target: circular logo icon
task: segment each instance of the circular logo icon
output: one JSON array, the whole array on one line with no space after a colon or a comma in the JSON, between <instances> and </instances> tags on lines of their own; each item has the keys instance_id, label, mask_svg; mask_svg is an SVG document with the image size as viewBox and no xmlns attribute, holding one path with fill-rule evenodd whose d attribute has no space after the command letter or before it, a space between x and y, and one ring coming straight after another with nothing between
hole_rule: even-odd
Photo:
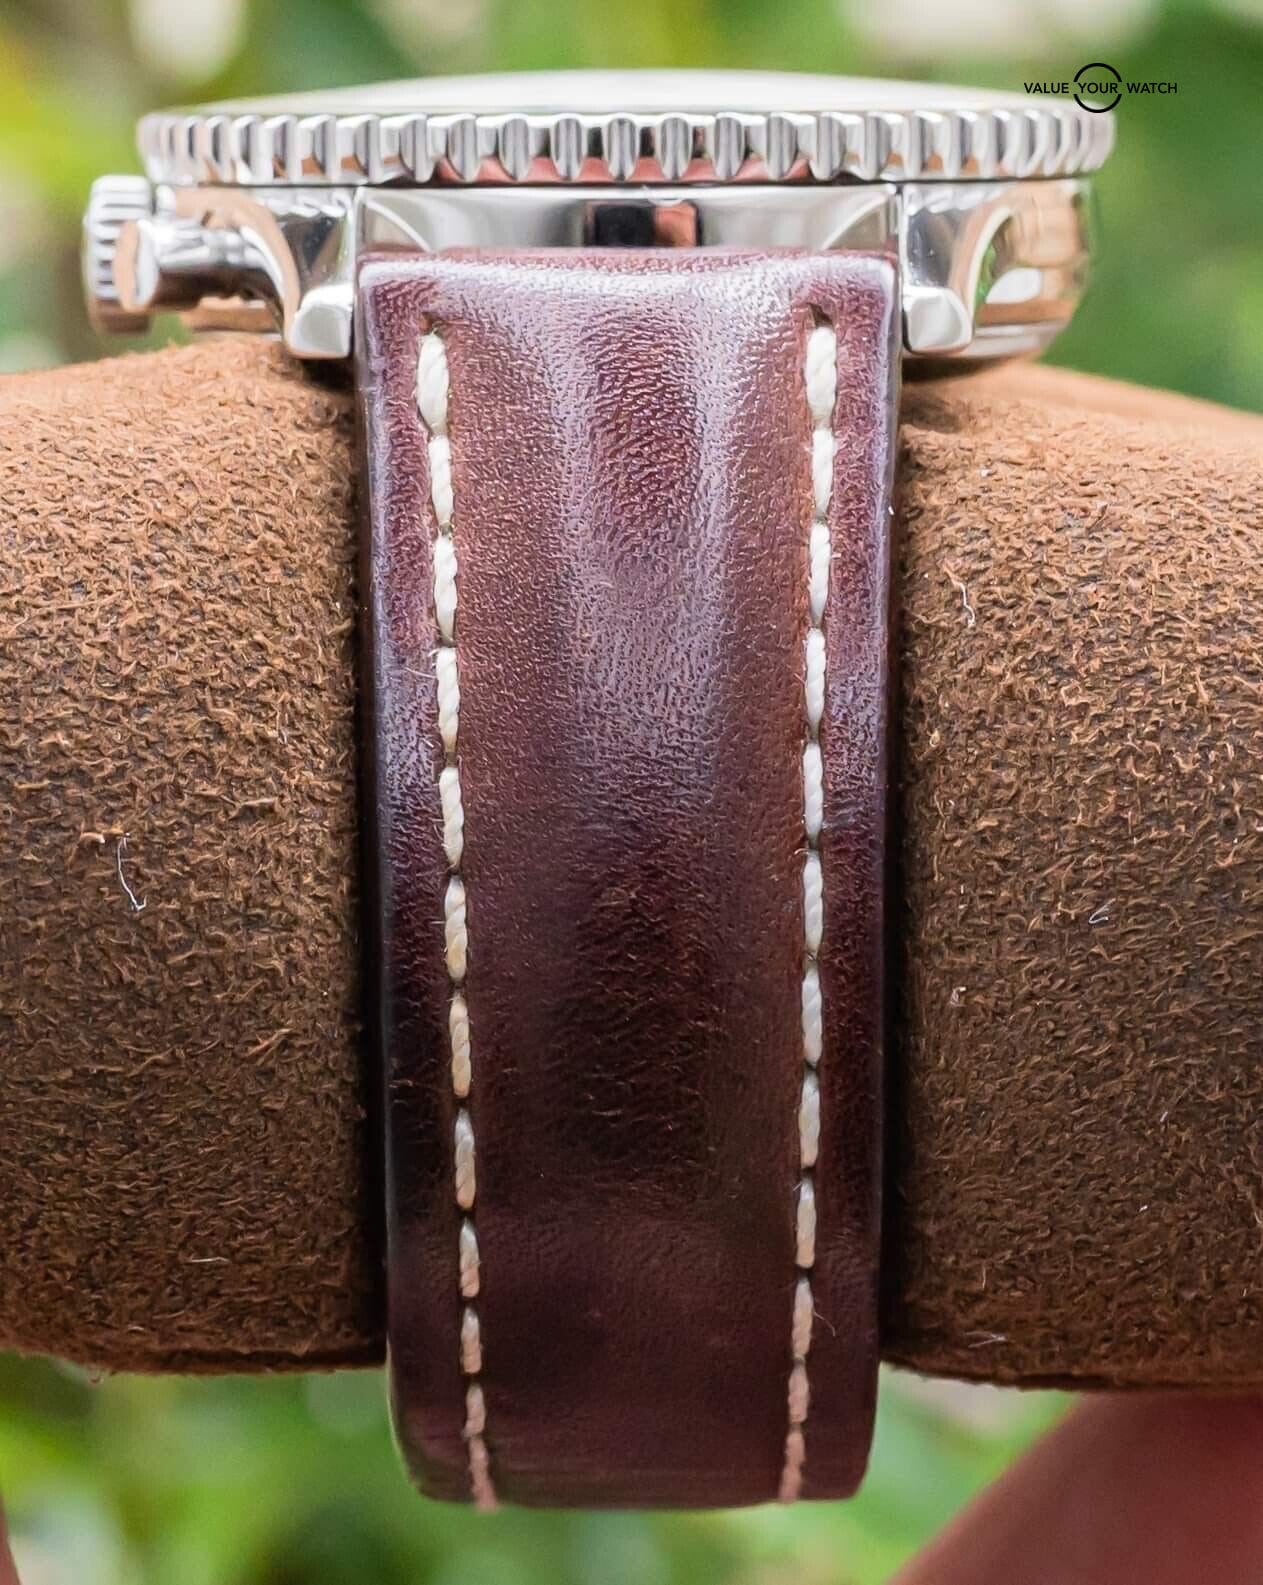
<instances>
[{"instance_id":1,"label":"circular logo icon","mask_svg":"<svg viewBox=\"0 0 1263 1585\"><path fill-rule=\"evenodd\" d=\"M1095 113L1106 113L1116 108L1122 98L1122 78L1116 69L1107 63L1097 62L1084 65L1076 74L1074 80L1076 86L1075 101L1083 110Z\"/></svg>"}]
</instances>

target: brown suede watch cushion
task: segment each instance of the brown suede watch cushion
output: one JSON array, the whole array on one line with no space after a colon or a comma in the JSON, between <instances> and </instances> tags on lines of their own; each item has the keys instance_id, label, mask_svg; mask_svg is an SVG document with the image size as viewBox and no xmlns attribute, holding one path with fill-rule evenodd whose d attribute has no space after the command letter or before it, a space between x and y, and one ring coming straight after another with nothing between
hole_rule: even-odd
<instances>
[{"instance_id":1,"label":"brown suede watch cushion","mask_svg":"<svg viewBox=\"0 0 1263 1585\"><path fill-rule=\"evenodd\" d=\"M1263 1301L1260 1297L1263 897L1263 422L1037 368L907 389L901 475L898 914L883 1317L886 1356L926 1369L1001 1380L1233 1384L1263 1381ZM378 1193L357 1007L354 521L351 398L255 342L223 341L0 382L0 676L0 1050L0 1344L114 1367L204 1369L371 1362L382 1352Z\"/></svg>"}]
</instances>

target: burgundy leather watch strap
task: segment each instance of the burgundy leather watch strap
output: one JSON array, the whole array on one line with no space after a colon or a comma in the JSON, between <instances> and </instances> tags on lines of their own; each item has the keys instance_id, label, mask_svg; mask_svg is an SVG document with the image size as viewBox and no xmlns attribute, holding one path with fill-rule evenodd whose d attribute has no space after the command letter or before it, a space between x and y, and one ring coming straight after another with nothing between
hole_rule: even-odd
<instances>
[{"instance_id":1,"label":"burgundy leather watch strap","mask_svg":"<svg viewBox=\"0 0 1263 1585\"><path fill-rule=\"evenodd\" d=\"M366 444L370 758L376 833L379 1012L388 1108L388 1315L396 1426L422 1488L441 1497L556 1505L706 1505L849 1493L861 1478L870 1435L876 1376L889 503L895 412L897 293L893 262L877 256L664 251L376 256L361 267L357 337Z\"/></svg>"}]
</instances>

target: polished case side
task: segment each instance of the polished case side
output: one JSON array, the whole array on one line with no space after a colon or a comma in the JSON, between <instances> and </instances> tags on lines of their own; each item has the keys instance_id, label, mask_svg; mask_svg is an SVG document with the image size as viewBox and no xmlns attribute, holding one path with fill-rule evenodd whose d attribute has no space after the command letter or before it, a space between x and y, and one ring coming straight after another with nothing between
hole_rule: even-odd
<instances>
[{"instance_id":1,"label":"polished case side","mask_svg":"<svg viewBox=\"0 0 1263 1585\"><path fill-rule=\"evenodd\" d=\"M157 308L199 314L221 299L245 298L236 320L243 328L280 328L287 349L300 358L338 359L350 356L356 260L388 247L431 253L448 249L626 246L893 250L901 263L904 350L912 359L971 359L1040 351L1070 318L1085 285L1090 249L1090 189L1085 177L1052 180L741 186L348 187L342 188L158 187L150 211L125 224L112 261L116 301L105 305L133 328ZM113 199L107 184L98 185L102 205Z\"/></svg>"}]
</instances>

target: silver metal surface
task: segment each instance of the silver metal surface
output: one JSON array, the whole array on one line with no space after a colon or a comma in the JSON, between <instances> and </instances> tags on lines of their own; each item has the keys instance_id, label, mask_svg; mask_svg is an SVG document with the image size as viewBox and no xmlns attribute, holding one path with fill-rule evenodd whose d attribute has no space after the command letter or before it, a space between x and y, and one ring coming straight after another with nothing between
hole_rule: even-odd
<instances>
[{"instance_id":1,"label":"silver metal surface","mask_svg":"<svg viewBox=\"0 0 1263 1585\"><path fill-rule=\"evenodd\" d=\"M115 282L114 264L120 236L125 226L150 214L153 202L152 186L143 176L105 176L94 182L90 192L82 229L81 254L82 277L89 317L99 332L127 334L143 332L149 323L147 314L127 310L120 302Z\"/></svg>"},{"instance_id":2,"label":"silver metal surface","mask_svg":"<svg viewBox=\"0 0 1263 1585\"><path fill-rule=\"evenodd\" d=\"M1071 175L1098 169L1113 145L1113 118L1084 111L1076 104L996 91L787 73L657 71L548 73L421 80L155 113L142 120L138 134L145 168L153 182L177 185L226 184L247 186L525 183L677 183L983 180Z\"/></svg>"},{"instance_id":3,"label":"silver metal surface","mask_svg":"<svg viewBox=\"0 0 1263 1585\"><path fill-rule=\"evenodd\" d=\"M900 235L905 350L910 356L937 358L947 356L981 358L1038 352L1053 339L1071 316L1086 285L1090 251L1091 188L1085 179L962 185L956 187L910 184L900 189L902 208Z\"/></svg>"},{"instance_id":4,"label":"silver metal surface","mask_svg":"<svg viewBox=\"0 0 1263 1585\"><path fill-rule=\"evenodd\" d=\"M153 196L154 213L122 227L110 303L134 317L160 307L193 310L210 298L245 296L271 304L287 348L301 358L342 358L350 354L355 264L358 254L392 248L414 249L600 246L689 246L851 248L891 252L901 263L906 351L914 357L997 356L1039 349L1065 324L1082 290L1088 262L1087 181L1076 179L1053 182L684 188L430 188L333 189L159 188Z\"/></svg>"},{"instance_id":5,"label":"silver metal surface","mask_svg":"<svg viewBox=\"0 0 1263 1585\"><path fill-rule=\"evenodd\" d=\"M906 353L914 360L975 359L1038 351L1064 326L1082 292L1090 253L1089 185L1082 175L1109 151L1110 118L1012 96L848 79L729 73L580 73L424 81L260 105L215 107L180 118L147 118L141 136L150 169L179 179L107 178L95 184L85 225L85 286L94 320L104 329L141 329L157 308L187 312L195 323L262 324L247 305L266 304L290 352L308 359L349 355L357 257L384 249L670 246L848 248L887 251L900 263Z\"/></svg>"},{"instance_id":6,"label":"silver metal surface","mask_svg":"<svg viewBox=\"0 0 1263 1585\"><path fill-rule=\"evenodd\" d=\"M207 296L225 296L235 289L239 294L267 296L270 283L267 255L242 230L232 227L203 225L196 219L145 216L126 225L120 235L114 258L114 283L119 302L126 312L139 316L164 307L189 307Z\"/></svg>"}]
</instances>

